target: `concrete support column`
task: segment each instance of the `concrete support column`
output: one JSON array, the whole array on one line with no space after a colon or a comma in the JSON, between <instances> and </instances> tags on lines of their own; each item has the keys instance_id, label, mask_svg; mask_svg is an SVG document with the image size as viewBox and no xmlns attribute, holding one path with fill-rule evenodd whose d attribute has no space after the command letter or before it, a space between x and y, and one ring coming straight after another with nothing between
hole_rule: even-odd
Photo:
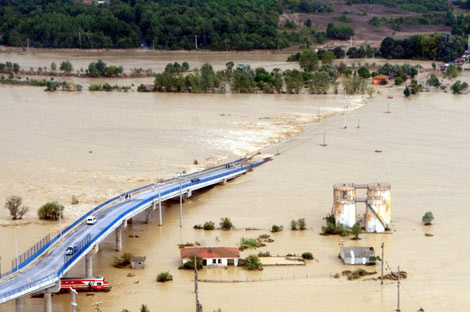
<instances>
[{"instance_id":1,"label":"concrete support column","mask_svg":"<svg viewBox=\"0 0 470 312\"><path fill-rule=\"evenodd\" d=\"M92 254L89 254L85 256L86 275L86 277L92 277L93 275L92 257Z\"/></svg>"},{"instance_id":2,"label":"concrete support column","mask_svg":"<svg viewBox=\"0 0 470 312\"><path fill-rule=\"evenodd\" d=\"M52 304L51 293L46 292L44 295L44 312L52 312Z\"/></svg>"},{"instance_id":3,"label":"concrete support column","mask_svg":"<svg viewBox=\"0 0 470 312\"><path fill-rule=\"evenodd\" d=\"M22 297L15 299L16 307L16 312L23 312L23 299Z\"/></svg>"},{"instance_id":4,"label":"concrete support column","mask_svg":"<svg viewBox=\"0 0 470 312\"><path fill-rule=\"evenodd\" d=\"M121 226L117 228L115 232L116 234L116 251L121 251L122 249L122 228Z\"/></svg>"},{"instance_id":5,"label":"concrete support column","mask_svg":"<svg viewBox=\"0 0 470 312\"><path fill-rule=\"evenodd\" d=\"M145 211L145 223L148 224L150 223L150 215L152 211L152 209L150 208L146 210Z\"/></svg>"}]
</instances>

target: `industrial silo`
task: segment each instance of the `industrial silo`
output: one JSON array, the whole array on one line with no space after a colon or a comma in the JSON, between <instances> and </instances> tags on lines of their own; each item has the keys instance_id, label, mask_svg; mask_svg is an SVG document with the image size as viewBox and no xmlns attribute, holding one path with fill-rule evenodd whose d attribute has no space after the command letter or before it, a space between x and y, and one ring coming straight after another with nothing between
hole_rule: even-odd
<instances>
[{"instance_id":1,"label":"industrial silo","mask_svg":"<svg viewBox=\"0 0 470 312\"><path fill-rule=\"evenodd\" d=\"M356 196L356 189L353 184L335 184L333 187L333 192L334 198L333 202L335 203L341 200L355 200Z\"/></svg>"},{"instance_id":2,"label":"industrial silo","mask_svg":"<svg viewBox=\"0 0 470 312\"><path fill-rule=\"evenodd\" d=\"M387 227L388 229L388 223L386 223L383 217L386 211L386 204L384 200L379 196L368 196L366 207L366 213L365 228L366 232L384 232Z\"/></svg>"},{"instance_id":3,"label":"industrial silo","mask_svg":"<svg viewBox=\"0 0 470 312\"><path fill-rule=\"evenodd\" d=\"M379 216L385 224L386 229L391 222L391 188L390 184L386 183L369 183L367 190L367 196L368 200L370 199L374 199L378 198L384 201L385 208L383 212L381 211Z\"/></svg>"},{"instance_id":4,"label":"industrial silo","mask_svg":"<svg viewBox=\"0 0 470 312\"><path fill-rule=\"evenodd\" d=\"M356 222L356 204L354 200L340 200L334 203L334 214L337 227L340 223L345 227L353 227Z\"/></svg>"}]
</instances>

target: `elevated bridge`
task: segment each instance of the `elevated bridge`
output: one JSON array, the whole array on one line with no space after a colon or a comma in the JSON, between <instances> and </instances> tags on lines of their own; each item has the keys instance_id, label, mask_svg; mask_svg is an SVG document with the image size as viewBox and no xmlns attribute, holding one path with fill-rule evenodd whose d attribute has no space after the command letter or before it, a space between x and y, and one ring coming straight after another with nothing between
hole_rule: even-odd
<instances>
[{"instance_id":1,"label":"elevated bridge","mask_svg":"<svg viewBox=\"0 0 470 312\"><path fill-rule=\"evenodd\" d=\"M182 202L184 197L189 197L193 191L205 188L220 183L225 183L229 180L241 175L269 160L254 162L244 158L236 161L213 167L208 169L174 178L157 183L153 183L127 192L113 198L99 205L85 214L51 240L43 241L40 249L27 253L27 257L13 260L13 269L2 276L0 280L0 304L12 300L16 300L16 311L22 311L22 297L33 293L44 293L45 307L45 312L52 312L51 293L59 290L60 278L81 259L85 258L86 276L92 277L92 253L97 252L99 247L99 243L115 232L116 239L116 250L122 250L122 231L127 225L127 221L138 214L144 212L148 222L151 210L159 209L160 223L162 226L161 203L172 198L180 198L180 226L182 226ZM90 216L96 216L97 220L94 225L86 225L86 219ZM67 256L65 251L69 247L73 247L73 253Z\"/></svg>"}]
</instances>

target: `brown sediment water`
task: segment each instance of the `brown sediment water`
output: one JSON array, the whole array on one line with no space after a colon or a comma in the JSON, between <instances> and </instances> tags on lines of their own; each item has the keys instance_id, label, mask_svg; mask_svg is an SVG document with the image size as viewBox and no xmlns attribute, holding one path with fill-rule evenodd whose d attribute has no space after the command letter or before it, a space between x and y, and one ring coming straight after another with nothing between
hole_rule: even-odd
<instances>
[{"instance_id":1,"label":"brown sediment water","mask_svg":"<svg viewBox=\"0 0 470 312\"><path fill-rule=\"evenodd\" d=\"M129 187L142 185L161 175L161 160L166 152L167 176L181 169L193 170L192 159L199 159L202 150L205 165L261 149L264 154L280 153L274 160L231 182L196 194L184 204L183 228L179 227L178 205L165 204L163 226L159 228L157 217L147 226L140 217L125 231L124 251L147 256L146 268L127 278L130 269L112 269L112 257L116 255L113 235L101 244L99 253L94 256L94 274L103 274L113 287L111 292L77 296L81 311L93 311L92 303L102 301L102 311L138 310L141 304L147 304L151 311L194 310L193 273L176 269L180 265L178 243L199 241L203 246L237 246L241 237L256 237L267 232L273 224L284 225L284 231L270 235L275 241L260 249L242 251L243 256L269 250L272 255L300 254L310 250L316 259L305 266L266 267L262 272L249 272L241 268L204 269L199 274L202 279L249 280L262 278L260 282L218 283L199 283L200 299L205 311L260 311L312 310L389 311L396 309L396 283L392 281L348 281L343 277L336 279L330 276L354 266L344 266L338 257L340 244L358 246L373 246L380 254L380 243L385 242L386 273L399 266L409 274L402 288L402 311L417 311L421 305L425 311L465 311L469 301L466 294L470 272L467 264L470 259L466 231L470 213L467 208L469 178L470 138L468 95L454 95L437 92L424 93L405 100L401 88L378 87L381 92L361 106L365 98L355 96L348 99L352 103L346 116L337 116L320 123L314 123L318 105L321 113L341 114L345 99L340 96L207 95L114 93L45 93L38 88L1 86L0 90L2 170L1 198L16 192L35 208L46 200L53 200L62 194L69 201L72 194L78 194L81 202L79 210L67 203L67 212L72 216L89 208L92 177L96 173L96 201L100 203L123 189L125 162L129 161ZM392 234L360 234L361 240L319 235L324 217L331 210L332 184L344 182L365 183L377 181L389 182L392 187ZM18 231L21 251L59 225L35 221L33 208ZM2 267L7 267L14 254L14 229L3 210L0 234L8 243L1 245ZM217 222L223 217L230 217L237 229L229 232L193 230L192 226L210 220ZM70 310L71 295L53 295L54 311ZM304 217L307 222L307 231L289 231L289 221ZM26 299L25 310L40 311L43 305L42 299ZM421 216L430 209L436 218L431 228L421 225ZM174 281L163 284L155 282L156 274L170 270ZM84 275L84 263L79 263L68 276ZM15 304L11 302L0 306L0 311L10 311ZM245 231L246 227L260 228L256 231ZM321 147L324 133L327 146ZM389 102L392 113L385 114ZM424 237L427 232L433 233L435 237ZM366 269L381 271L379 266ZM470 80L465 72L463 80Z\"/></svg>"}]
</instances>

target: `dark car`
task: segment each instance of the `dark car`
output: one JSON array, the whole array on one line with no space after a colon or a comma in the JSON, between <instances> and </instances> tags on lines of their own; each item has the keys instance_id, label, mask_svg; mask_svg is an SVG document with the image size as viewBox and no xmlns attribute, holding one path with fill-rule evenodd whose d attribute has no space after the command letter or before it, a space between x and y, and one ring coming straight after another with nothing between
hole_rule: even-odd
<instances>
[{"instance_id":1,"label":"dark car","mask_svg":"<svg viewBox=\"0 0 470 312\"><path fill-rule=\"evenodd\" d=\"M70 246L72 247L68 247L65 251L65 255L70 256L77 252L78 250L77 246Z\"/></svg>"},{"instance_id":2,"label":"dark car","mask_svg":"<svg viewBox=\"0 0 470 312\"><path fill-rule=\"evenodd\" d=\"M193 178L192 177L191 182L194 183L200 182L200 179L198 178Z\"/></svg>"}]
</instances>

